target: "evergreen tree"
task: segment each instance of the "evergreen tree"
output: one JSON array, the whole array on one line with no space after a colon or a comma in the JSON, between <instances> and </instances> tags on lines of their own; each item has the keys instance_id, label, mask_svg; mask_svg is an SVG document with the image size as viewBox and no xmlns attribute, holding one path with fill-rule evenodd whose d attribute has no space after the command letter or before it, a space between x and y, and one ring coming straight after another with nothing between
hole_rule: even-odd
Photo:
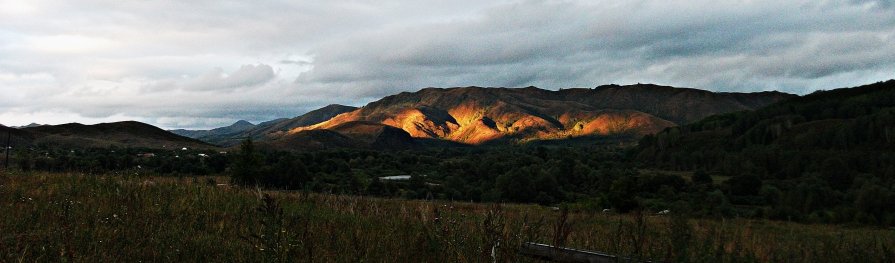
<instances>
[{"instance_id":1,"label":"evergreen tree","mask_svg":"<svg viewBox=\"0 0 895 263\"><path fill-rule=\"evenodd\" d=\"M262 160L261 155L256 152L252 141L250 138L241 143L239 155L236 155L231 174L231 182L238 185L251 185L260 183L261 175L260 171L262 164Z\"/></svg>"}]
</instances>

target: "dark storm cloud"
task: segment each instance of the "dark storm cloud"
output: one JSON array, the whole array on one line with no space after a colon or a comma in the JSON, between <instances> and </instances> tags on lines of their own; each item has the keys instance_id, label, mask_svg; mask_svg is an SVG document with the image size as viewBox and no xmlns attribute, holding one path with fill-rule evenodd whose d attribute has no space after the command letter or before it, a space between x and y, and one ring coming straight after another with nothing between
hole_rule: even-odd
<instances>
[{"instance_id":1,"label":"dark storm cloud","mask_svg":"<svg viewBox=\"0 0 895 263\"><path fill-rule=\"evenodd\" d=\"M829 88L860 83L864 79L844 81L837 79L840 74L865 71L891 72L895 50L891 44L895 16L889 13L843 2L816 5L811 3L743 2L722 3L708 2L641 1L629 3L606 2L597 4L566 2L527 1L493 8L475 18L461 22L397 28L335 41L313 51L315 68L299 77L299 83L314 83L337 90L351 88L366 96L380 96L433 83L443 86L465 85L518 86L536 85L551 88L575 86L591 86L609 82L654 82L719 90L755 91L767 89L783 89L790 92L806 92L805 88ZM871 6L888 6L886 2L874 2ZM791 83L802 83L799 88Z\"/></svg>"},{"instance_id":2,"label":"dark storm cloud","mask_svg":"<svg viewBox=\"0 0 895 263\"><path fill-rule=\"evenodd\" d=\"M210 127L244 119L256 122L277 117L290 117L333 102L358 106L386 95L433 86L537 86L545 88L588 87L610 83L654 83L726 91L755 91L775 89L797 93L856 85L895 77L895 9L891 0L763 1L470 1L274 1L252 2L228 1L146 1L140 2L94 1L0 1L0 88L0 92L13 95L0 98L0 123L21 125L33 122L99 121L137 119L168 127Z\"/></svg>"}]
</instances>

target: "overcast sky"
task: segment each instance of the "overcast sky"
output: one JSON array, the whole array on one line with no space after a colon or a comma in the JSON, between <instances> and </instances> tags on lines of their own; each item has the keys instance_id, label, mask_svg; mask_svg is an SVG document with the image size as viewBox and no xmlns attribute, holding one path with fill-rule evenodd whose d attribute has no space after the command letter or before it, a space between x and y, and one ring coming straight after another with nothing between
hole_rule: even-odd
<instances>
[{"instance_id":1,"label":"overcast sky","mask_svg":"<svg viewBox=\"0 0 895 263\"><path fill-rule=\"evenodd\" d=\"M816 90L861 85L895 77L895 0L729 1L616 1L398 1L254 1L200 0L180 1L0 0L0 124L11 125L137 120L167 128L205 128L227 125L242 118L254 122L292 116L332 103L360 106L386 95L428 87L476 86L537 86L543 88L592 87L603 84L653 83L718 91L754 91L775 90L803 94Z\"/></svg>"}]
</instances>

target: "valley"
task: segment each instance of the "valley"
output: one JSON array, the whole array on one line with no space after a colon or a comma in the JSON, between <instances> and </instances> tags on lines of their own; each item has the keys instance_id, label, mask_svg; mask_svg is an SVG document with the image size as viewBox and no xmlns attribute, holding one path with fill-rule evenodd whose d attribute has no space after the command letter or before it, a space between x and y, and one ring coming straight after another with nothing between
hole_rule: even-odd
<instances>
[{"instance_id":1,"label":"valley","mask_svg":"<svg viewBox=\"0 0 895 263\"><path fill-rule=\"evenodd\" d=\"M15 212L0 222L18 234L3 240L7 260L36 257L27 249L40 242L55 253L40 253L47 258L127 259L123 254L103 254L100 249L118 249L142 259L205 258L217 262L223 254L241 261L259 257L273 260L294 257L313 262L384 258L383 250L394 250L402 259L424 261L433 258L486 262L492 254L504 261L523 262L530 260L515 253L522 242L544 242L650 260L705 262L748 260L802 262L849 257L860 246L862 255L881 262L892 256L893 205L891 135L894 80L797 96L779 93L729 94L650 85L618 86L550 91L536 89L472 88L428 89L389 96L359 108L331 105L294 118L254 124L241 121L231 126L202 131L178 130L179 135L139 122L49 125L3 129L11 139L12 167L0 174L0 185L7 207L33 214L39 224L22 224L27 217ZM141 231L179 240L196 235L196 242L180 244L181 250L158 252L138 247L174 247L164 239L138 245L125 242ZM60 232L81 231L76 240L47 233ZM160 230L174 223L191 226L177 231ZM354 244L357 254L336 252ZM401 233L391 222L413 227ZM793 239L781 239L782 233L801 235ZM685 102L665 103L679 96Z\"/></svg>"}]
</instances>

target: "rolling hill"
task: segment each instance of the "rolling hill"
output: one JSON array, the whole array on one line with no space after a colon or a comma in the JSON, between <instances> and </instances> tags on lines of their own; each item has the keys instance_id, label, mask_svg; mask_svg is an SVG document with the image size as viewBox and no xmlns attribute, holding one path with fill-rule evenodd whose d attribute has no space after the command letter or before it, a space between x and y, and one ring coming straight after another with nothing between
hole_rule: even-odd
<instances>
[{"instance_id":1,"label":"rolling hill","mask_svg":"<svg viewBox=\"0 0 895 263\"><path fill-rule=\"evenodd\" d=\"M56 125L46 125L20 129L16 129L20 138L20 143L30 145L47 145L69 147L107 147L111 146L126 147L169 148L180 148L184 147L195 148L215 148L213 146L201 141L177 135L148 124L132 121L105 123L93 125L86 125L75 123Z\"/></svg>"},{"instance_id":2,"label":"rolling hill","mask_svg":"<svg viewBox=\"0 0 895 263\"><path fill-rule=\"evenodd\" d=\"M9 140L11 146L16 147L22 145L30 145L34 138L32 134L22 130L1 125L0 126L0 141L1 149L7 142L7 137Z\"/></svg>"},{"instance_id":3,"label":"rolling hill","mask_svg":"<svg viewBox=\"0 0 895 263\"><path fill-rule=\"evenodd\" d=\"M227 135L234 134L254 128L256 125L244 120L240 120L229 126L217 128L209 130L188 130L184 129L170 130L168 131L185 137L197 139L213 137L218 136L223 136Z\"/></svg>"},{"instance_id":4,"label":"rolling hill","mask_svg":"<svg viewBox=\"0 0 895 263\"><path fill-rule=\"evenodd\" d=\"M210 130L171 130L171 132L184 136L204 141L213 144L227 147L236 145L247 138L262 141L271 138L277 138L292 129L315 124L325 121L339 114L355 110L355 107L340 105L336 104L332 104L321 108L314 110L302 115L289 119L283 118L269 121L254 125L246 121L239 121L230 126L218 128Z\"/></svg>"},{"instance_id":5,"label":"rolling hill","mask_svg":"<svg viewBox=\"0 0 895 263\"><path fill-rule=\"evenodd\" d=\"M843 177L851 181L858 173L874 174L895 173L895 157L892 153L895 148L895 79L869 85L818 92L767 106L756 111L735 113L713 116L692 124L667 129L653 136L647 136L642 139L637 149L639 160L656 166L682 170L701 169L735 175L745 173L777 178L793 178L816 173L822 177ZM832 171L840 174L828 175Z\"/></svg>"},{"instance_id":6,"label":"rolling hill","mask_svg":"<svg viewBox=\"0 0 895 263\"><path fill-rule=\"evenodd\" d=\"M624 86L610 85L589 89L565 89L557 91L544 90L533 87L523 88L490 88L474 87L452 88L427 88L414 93L406 92L386 97L355 110L341 114L317 124L292 129L286 134L296 134L309 130L332 129L351 122L379 123L404 130L415 138L447 140L467 144L482 144L488 142L524 142L536 140L565 139L581 137L617 135L637 137L658 132L663 129L695 121L714 114L750 110L795 96L777 92L743 93L716 93L702 90L643 84Z\"/></svg>"},{"instance_id":7,"label":"rolling hill","mask_svg":"<svg viewBox=\"0 0 895 263\"><path fill-rule=\"evenodd\" d=\"M289 119L285 119L272 123L269 125L259 126L253 129L248 130L241 134L241 137L251 137L255 139L262 139L268 137L276 137L295 128L313 125L330 119L340 114L358 109L355 107L335 104L331 104L319 109L314 110L302 115Z\"/></svg>"},{"instance_id":8,"label":"rolling hill","mask_svg":"<svg viewBox=\"0 0 895 263\"><path fill-rule=\"evenodd\" d=\"M268 147L283 150L317 150L341 148L370 149L409 149L421 146L420 142L405 131L391 126L372 122L357 121L344 123L329 129L308 130L296 133L287 134L261 142L262 147Z\"/></svg>"},{"instance_id":9,"label":"rolling hill","mask_svg":"<svg viewBox=\"0 0 895 263\"><path fill-rule=\"evenodd\" d=\"M565 140L596 137L632 140L661 131L666 128L689 123L713 114L750 110L796 96L778 92L742 93L717 93L702 90L643 84L625 86L609 85L588 89L581 88L553 91L534 88L484 88L480 87L430 88L388 96L360 108L340 105L330 105L291 119L279 119L255 125L243 120L226 127L201 131L177 130L169 132L138 122L126 122L91 125L72 124L40 126L18 129L17 140L30 143L78 146L124 146L162 148L180 145L187 147L211 147L207 143L228 147L236 145L246 138L252 138L272 147L284 149L366 148L387 149L403 149L429 145L469 145L519 143L548 140Z\"/></svg>"}]
</instances>

